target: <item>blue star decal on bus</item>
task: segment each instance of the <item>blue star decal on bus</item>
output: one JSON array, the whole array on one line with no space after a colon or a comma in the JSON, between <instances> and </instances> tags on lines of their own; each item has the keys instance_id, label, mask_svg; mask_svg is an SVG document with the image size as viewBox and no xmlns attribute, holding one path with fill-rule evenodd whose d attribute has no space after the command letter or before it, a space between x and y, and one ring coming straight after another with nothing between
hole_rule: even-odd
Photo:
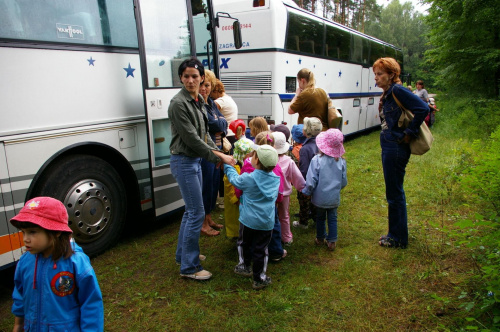
<instances>
[{"instance_id":1,"label":"blue star decal on bus","mask_svg":"<svg viewBox=\"0 0 500 332\"><path fill-rule=\"evenodd\" d=\"M339 76L337 77L341 77L342 73L343 72L339 71Z\"/></svg>"},{"instance_id":2,"label":"blue star decal on bus","mask_svg":"<svg viewBox=\"0 0 500 332\"><path fill-rule=\"evenodd\" d=\"M94 66L94 62L97 60L93 59L92 58L91 56L89 60L88 58L87 60L89 63L89 67L90 65Z\"/></svg>"},{"instance_id":3,"label":"blue star decal on bus","mask_svg":"<svg viewBox=\"0 0 500 332\"><path fill-rule=\"evenodd\" d=\"M133 71L134 73L135 69L131 67L130 62L128 65L128 68L123 68L127 73L126 79L127 78L130 76L134 77Z\"/></svg>"},{"instance_id":4,"label":"blue star decal on bus","mask_svg":"<svg viewBox=\"0 0 500 332\"><path fill-rule=\"evenodd\" d=\"M360 86L359 85L359 81L356 82L356 87Z\"/></svg>"},{"instance_id":5,"label":"blue star decal on bus","mask_svg":"<svg viewBox=\"0 0 500 332\"><path fill-rule=\"evenodd\" d=\"M298 61L300 65L302 61L299 57L299 60Z\"/></svg>"}]
</instances>

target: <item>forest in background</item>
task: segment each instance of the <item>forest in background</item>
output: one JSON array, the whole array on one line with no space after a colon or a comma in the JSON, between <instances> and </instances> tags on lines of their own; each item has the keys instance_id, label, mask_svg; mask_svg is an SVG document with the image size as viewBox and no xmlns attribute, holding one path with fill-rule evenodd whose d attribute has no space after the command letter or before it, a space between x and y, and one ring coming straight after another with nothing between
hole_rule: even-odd
<instances>
[{"instance_id":1,"label":"forest in background","mask_svg":"<svg viewBox=\"0 0 500 332\"><path fill-rule=\"evenodd\" d=\"M421 2L431 5L426 15L416 11L411 2L394 0L383 7L377 4L376 0L294 0L298 6L326 18L342 24L401 48L404 56L404 72L411 75L412 85L417 80L422 79L430 89L446 92L455 92L472 91L476 96L499 99L500 68L500 46L499 21L500 0L425 0Z\"/></svg>"},{"instance_id":2,"label":"forest in background","mask_svg":"<svg viewBox=\"0 0 500 332\"><path fill-rule=\"evenodd\" d=\"M450 176L483 212L464 217L447 230L448 236L470 250L480 272L470 280L472 292L464 296L471 296L472 300L462 307L470 313L465 330L500 331L500 126L500 15L500 0L421 0L430 6L426 15L415 11L411 3L393 0L385 7L377 5L376 0L294 0L300 7L402 48L404 58L404 72L411 75L411 84L420 79L424 80L427 90L438 94L436 100L442 112L446 112L450 137L471 142L467 151L455 151L461 155L462 160L455 171L450 171Z\"/></svg>"}]
</instances>

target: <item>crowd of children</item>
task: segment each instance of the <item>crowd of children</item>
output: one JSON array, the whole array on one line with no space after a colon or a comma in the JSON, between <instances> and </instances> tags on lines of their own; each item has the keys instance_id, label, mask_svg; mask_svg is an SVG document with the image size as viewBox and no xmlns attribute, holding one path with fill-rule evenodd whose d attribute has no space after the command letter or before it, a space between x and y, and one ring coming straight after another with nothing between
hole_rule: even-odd
<instances>
[{"instance_id":1,"label":"crowd of children","mask_svg":"<svg viewBox=\"0 0 500 332\"><path fill-rule=\"evenodd\" d=\"M290 225L290 197L294 186L297 191L297 196L300 206L299 221L293 221L293 226L306 229L310 218L316 223L316 236L314 243L325 246L332 251L336 248L337 236L337 208L340 203L340 190L347 185L346 163L342 156L345 151L343 145L343 134L337 129L329 129L322 132L322 122L317 118L304 117L304 124L292 126L293 145L289 144L290 132L286 126L280 125L268 127L265 118L256 117L249 122L250 134L244 137L246 129L243 121L239 122L233 156L237 162L237 166L224 165L225 177L225 213L226 233L229 238L237 238L238 263L234 269L235 274L253 278L253 289L261 289L271 283L271 278L267 276L267 264L269 260L277 262L286 257L288 253L284 247L292 246L293 236Z\"/></svg>"},{"instance_id":2,"label":"crowd of children","mask_svg":"<svg viewBox=\"0 0 500 332\"><path fill-rule=\"evenodd\" d=\"M340 191L347 183L342 132L335 128L323 131L320 119L305 117L303 125L295 125L291 130L293 145L289 144L290 130L277 126L272 131L263 125L264 118L256 118L249 124L253 141L245 137L246 126L242 120L232 121L235 138L233 157L237 162L236 166L224 165L225 205L225 230L228 237L237 239L238 262L234 269L235 274L253 278L252 288L261 289L271 284L271 278L267 274L268 261L281 261L287 254L285 247L293 243L289 212L292 187L296 187L300 205L300 220L292 225L307 229L309 217L316 222L316 237L314 241L317 245L326 245L329 250L335 250L337 239L337 208L340 203ZM36 197L27 202L18 215L11 219L11 223L22 231L27 254L22 256L16 268L12 311L15 316L14 331L34 330L41 326L50 327L56 330L77 330L102 331L104 324L102 295L89 259L72 239L65 206L58 200L48 197Z\"/></svg>"}]
</instances>

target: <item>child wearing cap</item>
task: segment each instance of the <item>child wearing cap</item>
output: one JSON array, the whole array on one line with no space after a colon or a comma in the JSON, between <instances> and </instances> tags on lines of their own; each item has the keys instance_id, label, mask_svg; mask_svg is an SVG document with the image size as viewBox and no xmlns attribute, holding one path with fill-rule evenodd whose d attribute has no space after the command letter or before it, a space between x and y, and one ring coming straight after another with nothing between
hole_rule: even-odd
<instances>
[{"instance_id":1,"label":"child wearing cap","mask_svg":"<svg viewBox=\"0 0 500 332\"><path fill-rule=\"evenodd\" d=\"M340 191L347 185L346 162L342 156L345 152L343 145L343 135L339 129L329 129L319 134L316 139L316 143L320 152L312 159L307 173L306 186L302 192L305 195L311 196L311 202L316 208L316 234L315 244L320 245L326 243L329 250L333 251L336 247L337 235L337 209L340 203ZM328 235L326 232L325 219L328 225Z\"/></svg>"},{"instance_id":2,"label":"child wearing cap","mask_svg":"<svg viewBox=\"0 0 500 332\"><path fill-rule=\"evenodd\" d=\"M290 196L292 192L292 185L299 191L303 189L305 185L305 180L295 162L286 154L289 150L290 146L286 139L286 135L281 132L273 132L274 140L274 146L278 153L279 157L278 165L279 165L282 171L284 179L283 200L278 203L278 214L281 227L281 239L286 247L293 243L293 236L290 230L290 219L289 214Z\"/></svg>"},{"instance_id":3,"label":"child wearing cap","mask_svg":"<svg viewBox=\"0 0 500 332\"><path fill-rule=\"evenodd\" d=\"M293 125L292 130L291 132L293 141L292 150L292 158L296 163L298 165L300 158L300 150L302 146L306 139L306 137L303 132L303 124L299 124L297 125Z\"/></svg>"},{"instance_id":4,"label":"child wearing cap","mask_svg":"<svg viewBox=\"0 0 500 332\"><path fill-rule=\"evenodd\" d=\"M306 117L304 120L303 133L306 138L300 151L299 168L305 180L311 160L318 153L318 148L316 144L316 136L321 132L323 127L320 119L313 117ZM293 226L304 229L308 229L308 220L312 217L315 221L316 211L315 206L311 202L310 197L307 196L300 192L297 192L297 195L299 203L299 220L293 222Z\"/></svg>"},{"instance_id":5,"label":"child wearing cap","mask_svg":"<svg viewBox=\"0 0 500 332\"><path fill-rule=\"evenodd\" d=\"M287 256L287 252L283 247L281 240L281 227L278 214L278 209L275 209L275 224L273 230L271 242L269 243L268 250L270 259L274 262L278 262ZM254 139L256 145L269 145L273 147L275 140L272 132L268 131L258 133ZM276 175L280 177L280 183L278 197L275 204L278 204L283 200L284 184L285 180L280 166L277 164L273 170ZM254 171L251 161L251 158L245 160L240 173L250 173ZM236 194L237 196L241 195L241 191L236 188Z\"/></svg>"},{"instance_id":6,"label":"child wearing cap","mask_svg":"<svg viewBox=\"0 0 500 332\"><path fill-rule=\"evenodd\" d=\"M26 253L21 256L15 271L12 312L15 316L15 323L13 331L36 331L50 327L55 331L104 331L104 316L102 296L95 273L88 257L76 243L70 239L72 231L68 225L68 215L65 206L58 200L48 197L37 197L28 201L19 214L10 220L11 224L22 231Z\"/></svg>"},{"instance_id":7,"label":"child wearing cap","mask_svg":"<svg viewBox=\"0 0 500 332\"><path fill-rule=\"evenodd\" d=\"M239 199L241 195L241 190L238 195L236 193L237 189L230 183L228 177L224 174L224 204L225 206L224 213L226 229L226 236L231 239L238 238L239 234ZM249 157L253 151L253 142L245 137L241 137L242 133L236 136L240 138L235 142L233 156L237 163L234 167L237 173L241 175L241 167L245 159Z\"/></svg>"},{"instance_id":8,"label":"child wearing cap","mask_svg":"<svg viewBox=\"0 0 500 332\"><path fill-rule=\"evenodd\" d=\"M274 148L268 145L254 146L254 152L250 162L255 170L249 173L238 174L234 167L224 165L225 173L232 184L243 191L240 201L240 226L238 244L239 263L233 271L237 274L248 277L253 276L253 288L258 290L271 284L271 278L266 275L268 256L268 245L271 240L275 219L275 202L278 196L280 178L273 171L278 161L278 154Z\"/></svg>"}]
</instances>

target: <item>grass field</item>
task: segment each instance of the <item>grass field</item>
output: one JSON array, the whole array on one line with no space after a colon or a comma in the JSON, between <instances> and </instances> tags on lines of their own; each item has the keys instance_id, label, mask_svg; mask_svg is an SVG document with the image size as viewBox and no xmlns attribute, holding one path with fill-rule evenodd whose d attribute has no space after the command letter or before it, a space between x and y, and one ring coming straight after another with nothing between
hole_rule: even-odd
<instances>
[{"instance_id":1,"label":"grass field","mask_svg":"<svg viewBox=\"0 0 500 332\"><path fill-rule=\"evenodd\" d=\"M408 165L405 186L408 208L410 240L407 250L378 247L378 238L387 231L387 206L380 158L379 133L375 132L349 140L345 143L349 185L343 190L338 225L339 238L336 251L330 252L324 247L319 248L314 245L315 227L304 230L293 229L294 243L288 249L289 255L280 263L270 264L268 271L274 283L262 291L252 291L251 280L232 273L237 259L235 243L223 235L213 238L203 237L200 242L201 250L207 257L204 267L215 275L211 280L203 282L181 279L174 258L180 215L170 221L146 226L138 219L137 224L148 230L124 238L121 243L92 261L104 296L106 331L195 331L199 330L248 331L256 330L277 331L443 331L460 329L467 314L462 307L470 293L470 277L478 272L469 250L460 247L446 232L454 222L477 211L480 207L468 203L455 184L456 166L464 161L460 147L468 143L454 139L440 132L439 121L434 128L435 142L431 151L423 156L412 156ZM9 283L4 280L0 293L0 331L11 331L13 322ZM213 220L223 221L223 210L216 209ZM292 194L291 216L298 211L298 205Z\"/></svg>"}]
</instances>

